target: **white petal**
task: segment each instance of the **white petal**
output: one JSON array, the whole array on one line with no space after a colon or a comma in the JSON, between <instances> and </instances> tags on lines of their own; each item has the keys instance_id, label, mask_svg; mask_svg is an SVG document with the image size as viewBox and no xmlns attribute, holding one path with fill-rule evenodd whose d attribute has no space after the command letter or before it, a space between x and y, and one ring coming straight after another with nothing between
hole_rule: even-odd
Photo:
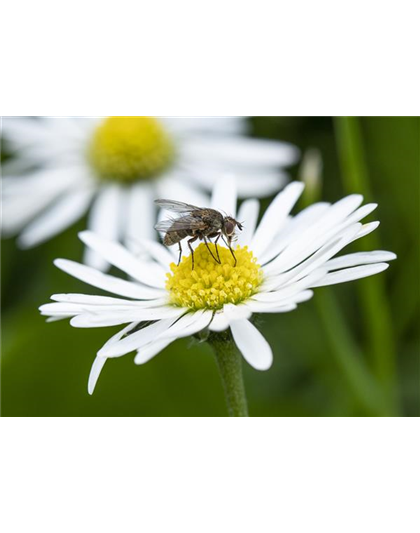
<instances>
[{"instance_id":1,"label":"white petal","mask_svg":"<svg viewBox=\"0 0 420 533\"><path fill-rule=\"evenodd\" d=\"M327 213L326 218L332 219L332 223L336 224L335 223L342 220L348 216L352 213L360 206L363 201L363 196L358 194L351 194L341 199L332 205Z\"/></svg>"},{"instance_id":2,"label":"white petal","mask_svg":"<svg viewBox=\"0 0 420 533\"><path fill-rule=\"evenodd\" d=\"M374 263L385 262L393 260L397 257L394 253L386 251L373 251L369 252L364 252L354 253L335 258L327 262L325 266L329 271L344 268Z\"/></svg>"},{"instance_id":3,"label":"white petal","mask_svg":"<svg viewBox=\"0 0 420 533\"><path fill-rule=\"evenodd\" d=\"M268 168L248 169L243 167L231 169L231 173L236 177L238 197L242 198L265 197L269 196L279 191L289 180L287 174L280 170ZM200 164L186 165L183 165L186 171L186 177L194 183L198 183L204 188L208 190L212 190L215 183L226 176L227 172L225 166L219 167L209 164L204 167Z\"/></svg>"},{"instance_id":4,"label":"white petal","mask_svg":"<svg viewBox=\"0 0 420 533\"><path fill-rule=\"evenodd\" d=\"M66 165L77 162L86 166L85 155L88 136L86 131L79 130L74 127L75 119L67 118L51 118L37 117L37 119L11 119L11 126L8 126L5 134L7 145L16 152L20 162L26 163L27 168L60 163Z\"/></svg>"},{"instance_id":5,"label":"white petal","mask_svg":"<svg viewBox=\"0 0 420 533\"><path fill-rule=\"evenodd\" d=\"M173 262L174 258L168 249L163 245L155 241L139 238L135 239L132 245L133 248L137 247L138 253L143 254L147 253L147 255L159 263L162 268L166 271L168 271L169 265Z\"/></svg>"},{"instance_id":6,"label":"white petal","mask_svg":"<svg viewBox=\"0 0 420 533\"><path fill-rule=\"evenodd\" d=\"M314 214L316 215L319 210L318 218L313 218L312 214L307 218L303 214L306 210L302 212L302 217L300 221L297 225L296 231L293 231L294 219L291 222L290 233L291 237L287 237L289 227L287 225L283 232L285 242L280 242L276 241L270 249L266 251L264 262L269 258L274 257L270 250L277 253L283 252L265 267L267 273L276 271L283 272L299 263L318 249L330 239L337 236L341 232L345 230L352 222L349 216L360 204L363 200L362 196L356 194L346 197L326 209L323 203L320 208L315 209ZM296 220L300 219L298 214Z\"/></svg>"},{"instance_id":7,"label":"white petal","mask_svg":"<svg viewBox=\"0 0 420 533\"><path fill-rule=\"evenodd\" d=\"M213 190L211 202L211 208L224 212L226 215L234 217L236 216L236 206L237 200L236 181L235 176L227 174L226 176L219 179L216 183Z\"/></svg>"},{"instance_id":8,"label":"white petal","mask_svg":"<svg viewBox=\"0 0 420 533\"><path fill-rule=\"evenodd\" d=\"M297 148L289 144L276 141L272 141L245 137L229 137L220 135L216 137L196 138L190 139L182 145L181 149L182 157L191 162L197 161L202 163L214 161L219 163L230 164L235 164L245 166L285 166L293 164L298 160L299 152Z\"/></svg>"},{"instance_id":9,"label":"white petal","mask_svg":"<svg viewBox=\"0 0 420 533\"><path fill-rule=\"evenodd\" d=\"M351 195L331 205L317 220L307 221L306 227L302 225L291 244L285 249L283 253L268 266L269 269L280 264L287 264L289 268L296 264L296 257L304 251L307 251L302 256L301 260L310 255L331 238L335 236L357 220L352 220L348 218L357 208L363 200L362 195Z\"/></svg>"},{"instance_id":10,"label":"white petal","mask_svg":"<svg viewBox=\"0 0 420 533\"><path fill-rule=\"evenodd\" d=\"M218 332L226 330L229 326L229 322L223 311L217 311L214 315L212 320L209 326L209 330Z\"/></svg>"},{"instance_id":11,"label":"white petal","mask_svg":"<svg viewBox=\"0 0 420 533\"><path fill-rule=\"evenodd\" d=\"M375 203L371 203L362 206L349 216L349 219L351 223L356 222L358 222L373 212L378 206L379 205Z\"/></svg>"},{"instance_id":12,"label":"white petal","mask_svg":"<svg viewBox=\"0 0 420 533\"><path fill-rule=\"evenodd\" d=\"M225 304L223 308L224 314L230 324L233 320L248 319L251 317L252 313L248 307L244 305Z\"/></svg>"},{"instance_id":13,"label":"white petal","mask_svg":"<svg viewBox=\"0 0 420 533\"><path fill-rule=\"evenodd\" d=\"M46 135L42 143L39 135L35 142L44 146L46 140L50 145L67 147L67 149L73 148L75 140L79 141L79 147L81 150L80 140L86 141L85 128L78 127L78 123L80 126L80 119L76 119L73 117L42 117L41 119L37 117L37 121L41 121ZM46 150L50 149L50 146L46 146Z\"/></svg>"},{"instance_id":14,"label":"white petal","mask_svg":"<svg viewBox=\"0 0 420 533\"><path fill-rule=\"evenodd\" d=\"M362 227L358 234L355 236L354 240L357 240L369 234L379 227L380 223L379 221L376 221L362 225Z\"/></svg>"},{"instance_id":15,"label":"white petal","mask_svg":"<svg viewBox=\"0 0 420 533\"><path fill-rule=\"evenodd\" d=\"M243 133L246 129L246 122L245 117L162 117L161 120L168 129L178 135L192 134L196 135L201 133L212 134L234 134Z\"/></svg>"},{"instance_id":16,"label":"white petal","mask_svg":"<svg viewBox=\"0 0 420 533\"><path fill-rule=\"evenodd\" d=\"M64 230L80 218L86 211L92 198L94 191L90 188L86 188L68 194L60 199L50 208L31 223L21 234L18 240L18 244L26 249L41 243Z\"/></svg>"},{"instance_id":17,"label":"white petal","mask_svg":"<svg viewBox=\"0 0 420 533\"><path fill-rule=\"evenodd\" d=\"M284 190L277 195L266 211L258 227L252 240L251 247L257 258L266 250L280 230L282 226L285 222L290 211L303 191L304 185L300 182L293 182L287 186Z\"/></svg>"},{"instance_id":18,"label":"white petal","mask_svg":"<svg viewBox=\"0 0 420 533\"><path fill-rule=\"evenodd\" d=\"M122 212L123 190L120 186L112 184L101 189L90 210L88 221L88 226L89 230L111 240L118 241L120 234L120 225ZM108 262L99 254L90 248L86 248L84 256L84 261L87 265L100 270L104 270L108 268Z\"/></svg>"},{"instance_id":19,"label":"white petal","mask_svg":"<svg viewBox=\"0 0 420 533\"><path fill-rule=\"evenodd\" d=\"M183 313L181 309L170 306L160 306L162 307L148 309L136 308L120 309L100 310L98 309L93 312L86 312L73 317L70 322L73 327L82 328L109 327L123 324L134 321L137 322L150 321L177 318Z\"/></svg>"},{"instance_id":20,"label":"white petal","mask_svg":"<svg viewBox=\"0 0 420 533\"><path fill-rule=\"evenodd\" d=\"M36 197L40 199L49 192L60 193L69 188L76 188L82 185L94 185L86 168L82 165L73 165L65 166L56 164L41 169L32 171L22 176L10 175L3 174L3 195L7 197L18 195L24 197Z\"/></svg>"},{"instance_id":21,"label":"white petal","mask_svg":"<svg viewBox=\"0 0 420 533\"><path fill-rule=\"evenodd\" d=\"M266 340L260 332L247 319L240 319L242 320L233 321L230 326L234 340L238 348L247 362L257 370L266 370L270 368L273 360L273 356L271 348Z\"/></svg>"},{"instance_id":22,"label":"white petal","mask_svg":"<svg viewBox=\"0 0 420 533\"><path fill-rule=\"evenodd\" d=\"M377 264L361 266L355 267L326 274L320 281L310 286L313 287L319 287L341 283L355 280L370 276L381 272L387 269L390 266L386 263L377 263Z\"/></svg>"},{"instance_id":23,"label":"white petal","mask_svg":"<svg viewBox=\"0 0 420 533\"><path fill-rule=\"evenodd\" d=\"M144 364L149 361L163 350L169 345L177 339L165 339L148 344L140 349L137 353L134 360L135 364L139 365Z\"/></svg>"},{"instance_id":24,"label":"white petal","mask_svg":"<svg viewBox=\"0 0 420 533\"><path fill-rule=\"evenodd\" d=\"M128 325L111 337L102 347L98 352L98 354L102 352L103 350L108 348L121 340L121 338L128 334L131 331L138 325L137 321Z\"/></svg>"},{"instance_id":25,"label":"white petal","mask_svg":"<svg viewBox=\"0 0 420 533\"><path fill-rule=\"evenodd\" d=\"M272 312L285 312L290 311L296 308L298 303L301 303L307 301L312 298L313 294L313 290L304 290L293 295L288 298L277 301L259 301L252 298L247 301L245 305L253 312L257 313Z\"/></svg>"},{"instance_id":26,"label":"white petal","mask_svg":"<svg viewBox=\"0 0 420 533\"><path fill-rule=\"evenodd\" d=\"M85 231L79 234L80 239L88 246L95 251L108 262L120 269L142 283L150 286L164 289L165 285L165 272L158 264L150 262L148 263L137 258L119 243L110 241L94 233Z\"/></svg>"},{"instance_id":27,"label":"white petal","mask_svg":"<svg viewBox=\"0 0 420 533\"><path fill-rule=\"evenodd\" d=\"M67 318L71 318L68 316L51 316L47 318L46 321L48 323L54 322L66 319Z\"/></svg>"},{"instance_id":28,"label":"white petal","mask_svg":"<svg viewBox=\"0 0 420 533\"><path fill-rule=\"evenodd\" d=\"M157 195L156 199L161 198L166 198L192 204L201 207L208 207L210 203L209 196L205 194L198 189L193 187L189 184L185 183L180 172L181 171L173 171L166 174L156 182Z\"/></svg>"},{"instance_id":29,"label":"white petal","mask_svg":"<svg viewBox=\"0 0 420 533\"><path fill-rule=\"evenodd\" d=\"M265 302L276 302L281 306L285 300L290 300L299 293L311 287L314 287L317 282L321 280L326 276L327 272L326 268L319 268L304 278L290 284L278 290L270 292L260 292L252 296L253 300ZM264 285L263 284L260 291L264 291Z\"/></svg>"},{"instance_id":30,"label":"white petal","mask_svg":"<svg viewBox=\"0 0 420 533\"><path fill-rule=\"evenodd\" d=\"M276 193L290 181L289 177L285 172L279 171L269 171L264 169L260 172L259 170L255 170L254 174L248 173L234 172L237 179L237 192L239 198L255 198L253 197L264 198L270 196Z\"/></svg>"},{"instance_id":31,"label":"white petal","mask_svg":"<svg viewBox=\"0 0 420 533\"><path fill-rule=\"evenodd\" d=\"M302 231L297 235L293 242L283 250L281 254L264 267L266 274L274 272L280 273L288 270L310 256L331 239L337 238L346 231L348 227L358 220L363 212L359 210L359 216L353 213L363 199L360 195L351 195L338 202L329 208L319 221L314 223L306 229L302 228Z\"/></svg>"},{"instance_id":32,"label":"white petal","mask_svg":"<svg viewBox=\"0 0 420 533\"><path fill-rule=\"evenodd\" d=\"M126 281L106 274L81 264L68 260L62 259L58 259L53 262L60 269L78 279L93 286L109 292L130 298L147 299L155 299L163 296L166 292L156 289L142 286L137 283Z\"/></svg>"},{"instance_id":33,"label":"white petal","mask_svg":"<svg viewBox=\"0 0 420 533\"><path fill-rule=\"evenodd\" d=\"M34 199L31 195L21 196L15 196L7 197L3 190L2 201L2 217L1 232L4 237L8 237L13 236L17 233L48 205L53 198L48 196L43 196L38 199L41 201L34 201ZM53 197L57 195L54 193Z\"/></svg>"},{"instance_id":34,"label":"white petal","mask_svg":"<svg viewBox=\"0 0 420 533\"><path fill-rule=\"evenodd\" d=\"M291 284L307 275L324 264L341 250L348 244L349 244L360 229L361 225L362 224L358 223L352 226L338 238L332 240L315 252L312 256L298 264L299 265L284 273L274 277L272 280L268 279L265 288L269 287L272 290L280 288L282 286Z\"/></svg>"},{"instance_id":35,"label":"white petal","mask_svg":"<svg viewBox=\"0 0 420 533\"><path fill-rule=\"evenodd\" d=\"M243 223L243 231L237 231L238 240L238 244L242 246L249 245L253 237L255 230L258 218L259 210L259 204L258 200L254 199L245 200L240 207L238 213L237 218L239 222Z\"/></svg>"},{"instance_id":36,"label":"white petal","mask_svg":"<svg viewBox=\"0 0 420 533\"><path fill-rule=\"evenodd\" d=\"M201 310L194 313L189 313L183 316L168 329L159 336L159 339L170 338L183 338L194 334L206 328L211 321L213 313L210 311L205 311Z\"/></svg>"},{"instance_id":37,"label":"white petal","mask_svg":"<svg viewBox=\"0 0 420 533\"><path fill-rule=\"evenodd\" d=\"M88 392L91 396L93 394L97 381L102 370L106 362L107 358L97 355L92 366L88 382ZM135 323L129 325L112 337L107 341L103 348L111 346L118 341L127 333L137 325Z\"/></svg>"},{"instance_id":38,"label":"white petal","mask_svg":"<svg viewBox=\"0 0 420 533\"><path fill-rule=\"evenodd\" d=\"M307 232L302 232L300 242L295 245L299 248L305 247L307 252L309 248L314 251L329 240L343 234L348 228L361 220L374 210L378 204L368 204L357 209L351 213L351 208L357 205L357 202L361 201L361 195L353 195L344 199L349 201L343 203L340 209L336 209L341 203L340 201L333 205L320 220L319 222L314 224ZM359 233L354 236L351 242L359 238ZM361 228L360 235L364 234ZM305 253L305 258L309 255ZM343 207L347 208L344 211Z\"/></svg>"},{"instance_id":39,"label":"white petal","mask_svg":"<svg viewBox=\"0 0 420 533\"><path fill-rule=\"evenodd\" d=\"M300 303L305 302L309 300L313 297L314 292L311 290L304 290L293 297L293 301L296 303Z\"/></svg>"},{"instance_id":40,"label":"white petal","mask_svg":"<svg viewBox=\"0 0 420 533\"><path fill-rule=\"evenodd\" d=\"M107 360L108 359L104 357L96 356L91 368L88 381L88 392L91 396L93 393L95 388L101 372Z\"/></svg>"},{"instance_id":41,"label":"white petal","mask_svg":"<svg viewBox=\"0 0 420 533\"><path fill-rule=\"evenodd\" d=\"M327 210L330 204L322 202L319 202L308 207L299 213L294 217L289 217L289 219L281 229L273 241L269 248L266 249L259 259L260 264L264 264L268 262L278 255L282 251L304 232L320 219L320 218Z\"/></svg>"},{"instance_id":42,"label":"white petal","mask_svg":"<svg viewBox=\"0 0 420 533\"><path fill-rule=\"evenodd\" d=\"M154 190L149 183L137 183L131 187L127 192L127 199L128 203L127 210L127 219L125 233L125 243L132 251L136 251L135 241L138 239L156 239L158 235L154 229L155 219L155 214L154 199L156 199Z\"/></svg>"},{"instance_id":43,"label":"white petal","mask_svg":"<svg viewBox=\"0 0 420 533\"><path fill-rule=\"evenodd\" d=\"M3 117L2 122L2 132L6 141L16 147L26 147L34 142L46 140L45 134L47 130L46 129L44 120L36 120L32 117Z\"/></svg>"},{"instance_id":44,"label":"white petal","mask_svg":"<svg viewBox=\"0 0 420 533\"><path fill-rule=\"evenodd\" d=\"M111 306L120 305L140 307L156 307L166 303L168 297L165 297L153 300L147 300L143 301L122 299L111 297L95 295L75 294L69 293L67 294L55 294L51 296L51 299L57 302L90 305L97 305L104 306L109 305Z\"/></svg>"},{"instance_id":45,"label":"white petal","mask_svg":"<svg viewBox=\"0 0 420 533\"><path fill-rule=\"evenodd\" d=\"M89 325L80 327L97 327L97 322L102 322L106 323L110 322L123 323L130 321L126 319L126 315L133 315L132 320L142 321L151 319L164 318L175 314L174 307L169 306L165 303L155 304L156 300L136 301L130 301L114 299L112 303L101 304L97 302L93 303L58 302L48 303L41 306L39 309L42 315L57 316L68 316L83 315L83 321L89 322ZM89 315L94 315L91 319Z\"/></svg>"},{"instance_id":46,"label":"white petal","mask_svg":"<svg viewBox=\"0 0 420 533\"><path fill-rule=\"evenodd\" d=\"M133 333L109 347L101 349L98 355L109 357L119 357L135 350L138 350L152 341L157 338L157 336L167 330L176 319L165 319L154 323Z\"/></svg>"},{"instance_id":47,"label":"white petal","mask_svg":"<svg viewBox=\"0 0 420 533\"><path fill-rule=\"evenodd\" d=\"M178 333L182 332L185 328L189 328L193 324L203 315L204 311L202 310L194 312L186 312L189 310L185 310L183 316L178 320L169 328L159 336L159 339L168 338L177 338Z\"/></svg>"},{"instance_id":48,"label":"white petal","mask_svg":"<svg viewBox=\"0 0 420 533\"><path fill-rule=\"evenodd\" d=\"M79 186L78 182L81 177L79 173L80 169L76 169L58 168L54 167L46 170L40 170L24 176L4 176L2 180L2 233L9 236L14 234L24 227L33 218L42 211L58 197L67 191Z\"/></svg>"},{"instance_id":49,"label":"white petal","mask_svg":"<svg viewBox=\"0 0 420 533\"><path fill-rule=\"evenodd\" d=\"M250 301L246 304L252 313L280 313L293 311L297 308L297 304L289 304L281 306L277 304L275 305L270 303L260 302L254 302Z\"/></svg>"},{"instance_id":50,"label":"white petal","mask_svg":"<svg viewBox=\"0 0 420 533\"><path fill-rule=\"evenodd\" d=\"M55 302L41 305L39 308L40 313L45 316L61 316L65 317L69 316L73 316L83 311L84 307L76 304L71 304L64 302Z\"/></svg>"}]
</instances>

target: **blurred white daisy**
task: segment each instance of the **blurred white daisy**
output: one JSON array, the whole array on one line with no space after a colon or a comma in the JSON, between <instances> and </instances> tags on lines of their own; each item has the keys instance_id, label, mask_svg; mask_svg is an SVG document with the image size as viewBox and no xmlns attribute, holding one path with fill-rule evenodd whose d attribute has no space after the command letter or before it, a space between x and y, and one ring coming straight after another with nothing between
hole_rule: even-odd
<instances>
[{"instance_id":1,"label":"blurred white daisy","mask_svg":"<svg viewBox=\"0 0 420 533\"><path fill-rule=\"evenodd\" d=\"M155 238L153 227L155 219L153 198L167 197L200 205L208 203L208 193L217 179L231 171L239 178L239 197L264 197L278 191L287 180L283 168L296 162L299 152L294 146L284 143L245 137L245 119L238 117L189 118L121 117L95 118L7 118L3 119L3 134L7 147L15 157L3 169L3 232L7 237L19 233L18 244L22 247L31 247L49 239L75 222L90 209L88 229L114 240L119 240L132 249L134 245L133 237ZM102 269L108 264L93 251L88 251L84 261L91 266Z\"/></svg>"},{"instance_id":2,"label":"blurred white daisy","mask_svg":"<svg viewBox=\"0 0 420 533\"><path fill-rule=\"evenodd\" d=\"M244 231L239 234L235 250L238 265L233 268L233 258L227 248L219 247L221 264L216 263L202 243L195 250L195 269L191 270L191 258L185 255L178 267L174 261L177 251L152 241L142 240L142 245L150 255L150 260L138 259L121 245L89 232L79 234L82 241L130 277L130 281L107 275L87 266L63 259L56 260L56 266L71 275L95 287L120 297L77 294L56 294L51 297L55 302L41 306L40 311L51 320L70 318L71 326L84 328L129 324L113 337L100 349L94 362L89 380L88 391L92 393L101 370L107 359L136 352L135 363L144 364L177 339L206 330L217 332L230 328L234 341L247 362L257 370L266 370L272 365L272 351L267 341L250 320L253 313L281 313L295 310L298 304L312 298L312 288L346 282L379 273L388 268L387 262L396 258L395 254L385 251L354 253L334 258L345 246L373 231L380 222L362 225L360 221L375 209L376 204L361 206L363 198L359 195L351 195L331 205L323 202L312 205L293 217L289 213L302 192L303 184L294 181L274 198L257 228L258 200L246 200L240 207L237 219L244 222ZM211 206L236 216L236 192L233 180L225 180L215 186Z\"/></svg>"}]
</instances>

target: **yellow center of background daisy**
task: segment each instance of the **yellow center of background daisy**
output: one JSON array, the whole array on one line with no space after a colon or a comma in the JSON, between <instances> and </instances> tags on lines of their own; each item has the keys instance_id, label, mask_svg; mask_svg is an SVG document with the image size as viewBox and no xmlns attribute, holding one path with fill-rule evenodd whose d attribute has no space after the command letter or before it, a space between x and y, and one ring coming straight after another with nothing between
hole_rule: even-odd
<instances>
[{"instance_id":1,"label":"yellow center of background daisy","mask_svg":"<svg viewBox=\"0 0 420 533\"><path fill-rule=\"evenodd\" d=\"M234 268L234 260L229 250L223 246L218 247L221 264L215 263L204 243L201 243L194 252L194 270L192 270L191 256L183 257L178 267L175 263L170 264L171 273L167 274L166 287L170 294L170 300L173 305L191 308L195 310L202 309L220 309L225 304L230 303L237 304L245 300L255 293L262 280L262 270L247 247L235 247L234 252L238 262ZM216 256L215 246L210 244L211 251Z\"/></svg>"},{"instance_id":2,"label":"yellow center of background daisy","mask_svg":"<svg viewBox=\"0 0 420 533\"><path fill-rule=\"evenodd\" d=\"M95 171L101 178L126 182L152 178L158 175L170 165L175 155L174 146L171 139L158 120L152 117L109 117L96 129L88 151L88 158Z\"/></svg>"}]
</instances>

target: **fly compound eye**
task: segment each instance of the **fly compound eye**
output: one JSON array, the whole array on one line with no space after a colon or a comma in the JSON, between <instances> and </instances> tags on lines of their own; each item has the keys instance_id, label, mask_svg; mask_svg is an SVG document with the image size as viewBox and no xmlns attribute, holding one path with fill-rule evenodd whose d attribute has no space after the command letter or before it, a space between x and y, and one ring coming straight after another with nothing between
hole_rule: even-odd
<instances>
[{"instance_id":1,"label":"fly compound eye","mask_svg":"<svg viewBox=\"0 0 420 533\"><path fill-rule=\"evenodd\" d=\"M234 225L232 221L227 221L225 224L225 230L227 235L230 236L234 233L235 226Z\"/></svg>"}]
</instances>

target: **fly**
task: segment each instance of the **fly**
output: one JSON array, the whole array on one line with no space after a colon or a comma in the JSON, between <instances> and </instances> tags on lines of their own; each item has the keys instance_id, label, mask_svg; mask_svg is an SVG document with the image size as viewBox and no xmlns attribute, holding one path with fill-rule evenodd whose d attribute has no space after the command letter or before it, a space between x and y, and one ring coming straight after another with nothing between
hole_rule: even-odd
<instances>
[{"instance_id":1,"label":"fly","mask_svg":"<svg viewBox=\"0 0 420 533\"><path fill-rule=\"evenodd\" d=\"M180 214L180 218L172 218L163 221L156 224L155 229L165 233L163 242L167 247L178 243L179 249L179 255L178 266L182 256L181 241L187 237L192 237L187 241L192 257L192 269L194 269L194 252L191 245L198 239L203 241L213 259L219 264L221 264L217 243L221 237L229 249L235 261L234 265L236 268L237 260L231 245L234 236L236 227L241 231L243 228L242 224L229 216L225 216L218 211L210 208L202 208L181 202L164 199L159 199L154 201L159 207L175 213ZM216 257L209 247L209 243L214 238Z\"/></svg>"}]
</instances>

